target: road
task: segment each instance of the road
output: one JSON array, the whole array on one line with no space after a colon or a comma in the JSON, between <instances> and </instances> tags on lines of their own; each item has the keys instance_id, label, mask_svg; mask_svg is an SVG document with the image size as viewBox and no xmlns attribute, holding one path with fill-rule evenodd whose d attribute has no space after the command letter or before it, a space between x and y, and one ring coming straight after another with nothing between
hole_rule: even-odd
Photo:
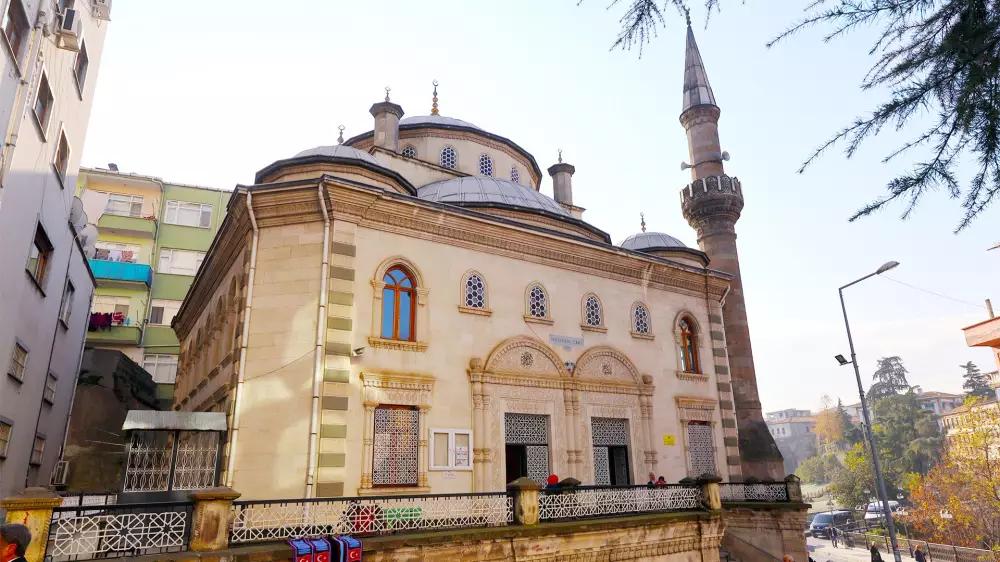
<instances>
[{"instance_id":1,"label":"road","mask_svg":"<svg viewBox=\"0 0 1000 562\"><path fill-rule=\"evenodd\" d=\"M807 547L810 555L815 562L870 562L870 554L864 548L833 548L829 540L808 537L807 542ZM908 561L913 560L905 550L902 554L903 561ZM887 562L892 562L892 557L882 553L883 559Z\"/></svg>"}]
</instances>

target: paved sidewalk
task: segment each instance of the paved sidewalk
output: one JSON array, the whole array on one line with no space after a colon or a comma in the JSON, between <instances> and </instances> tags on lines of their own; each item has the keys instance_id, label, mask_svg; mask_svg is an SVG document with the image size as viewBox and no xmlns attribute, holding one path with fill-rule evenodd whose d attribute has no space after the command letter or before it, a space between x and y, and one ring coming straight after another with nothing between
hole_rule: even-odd
<instances>
[{"instance_id":1,"label":"paved sidewalk","mask_svg":"<svg viewBox=\"0 0 1000 562\"><path fill-rule=\"evenodd\" d=\"M870 562L870 555L868 551L863 548L832 548L831 541L809 537L807 540L807 548L811 557L817 562ZM904 561L908 561L912 560L905 549L902 553L902 557ZM886 555L883 551L882 556L886 562L892 562L892 557Z\"/></svg>"}]
</instances>

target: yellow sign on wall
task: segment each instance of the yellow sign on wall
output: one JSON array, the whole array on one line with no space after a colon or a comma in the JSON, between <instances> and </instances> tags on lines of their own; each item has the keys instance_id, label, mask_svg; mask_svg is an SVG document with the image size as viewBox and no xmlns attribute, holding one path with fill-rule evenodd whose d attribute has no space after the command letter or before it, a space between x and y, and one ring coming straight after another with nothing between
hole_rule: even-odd
<instances>
[{"instance_id":1,"label":"yellow sign on wall","mask_svg":"<svg viewBox=\"0 0 1000 562\"><path fill-rule=\"evenodd\" d=\"M676 443L675 436L671 434L664 434L663 437L663 445L668 446L674 446Z\"/></svg>"}]
</instances>

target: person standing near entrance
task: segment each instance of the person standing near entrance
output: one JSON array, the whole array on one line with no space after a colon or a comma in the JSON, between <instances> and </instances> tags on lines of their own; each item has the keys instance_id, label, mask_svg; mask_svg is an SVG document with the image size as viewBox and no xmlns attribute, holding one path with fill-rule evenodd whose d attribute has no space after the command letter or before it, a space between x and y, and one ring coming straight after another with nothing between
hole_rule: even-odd
<instances>
[{"instance_id":1,"label":"person standing near entrance","mask_svg":"<svg viewBox=\"0 0 1000 562\"><path fill-rule=\"evenodd\" d=\"M8 524L0 526L0 562L26 562L24 556L29 544L31 540L31 534L29 530L26 526L19 524Z\"/></svg>"},{"instance_id":2,"label":"person standing near entrance","mask_svg":"<svg viewBox=\"0 0 1000 562\"><path fill-rule=\"evenodd\" d=\"M883 562L881 555L875 544L870 545L871 562Z\"/></svg>"}]
</instances>

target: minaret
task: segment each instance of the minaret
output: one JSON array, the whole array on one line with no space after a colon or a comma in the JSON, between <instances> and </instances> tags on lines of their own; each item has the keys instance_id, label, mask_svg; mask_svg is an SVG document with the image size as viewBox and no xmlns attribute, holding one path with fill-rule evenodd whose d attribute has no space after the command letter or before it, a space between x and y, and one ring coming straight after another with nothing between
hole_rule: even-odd
<instances>
[{"instance_id":1,"label":"minaret","mask_svg":"<svg viewBox=\"0 0 1000 562\"><path fill-rule=\"evenodd\" d=\"M681 191L683 216L697 233L699 246L709 256L711 268L733 275L731 286L722 308L725 337L728 354L741 464L743 478L779 480L783 477L782 457L763 419L759 399L737 250L735 226L745 203L739 180L725 174L724 162L729 156L722 151L718 131L720 113L689 20L687 31L683 99L680 121L687 133L692 182Z\"/></svg>"}]
</instances>

